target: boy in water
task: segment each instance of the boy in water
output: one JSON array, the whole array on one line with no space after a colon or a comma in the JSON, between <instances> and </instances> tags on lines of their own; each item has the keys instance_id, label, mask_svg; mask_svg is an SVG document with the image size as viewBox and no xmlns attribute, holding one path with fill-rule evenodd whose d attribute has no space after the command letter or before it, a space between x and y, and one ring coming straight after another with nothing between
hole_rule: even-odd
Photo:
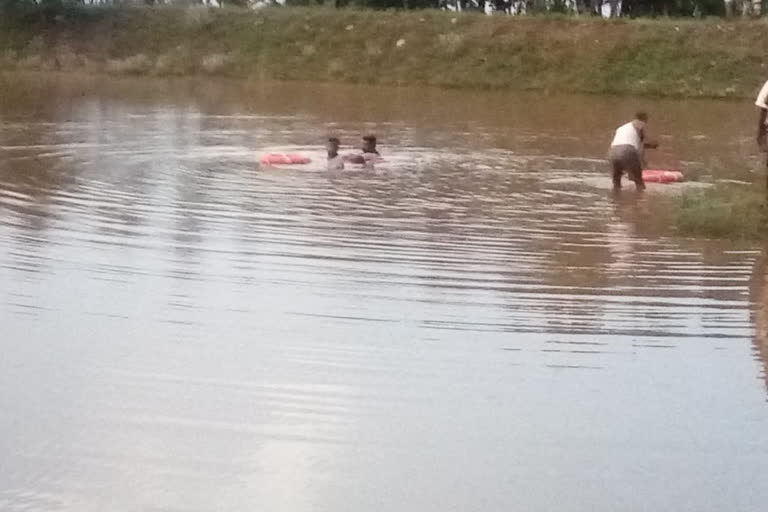
<instances>
[{"instance_id":1,"label":"boy in water","mask_svg":"<svg viewBox=\"0 0 768 512\"><path fill-rule=\"evenodd\" d=\"M645 190L645 185L642 175L642 169L644 161L643 152L645 148L657 148L658 143L646 141L645 128L648 121L648 114L641 111L636 113L635 118L617 129L609 151L608 158L612 168L613 185L615 190L621 189L622 174L626 173L630 179L635 182L637 190Z\"/></svg>"},{"instance_id":2,"label":"boy in water","mask_svg":"<svg viewBox=\"0 0 768 512\"><path fill-rule=\"evenodd\" d=\"M338 152L340 145L340 140L335 137L330 137L327 142L326 149L327 147L327 169L331 171L340 170L344 170L344 159Z\"/></svg>"},{"instance_id":3,"label":"boy in water","mask_svg":"<svg viewBox=\"0 0 768 512\"><path fill-rule=\"evenodd\" d=\"M381 156L377 149L377 138L373 135L367 135L363 137L362 151L361 154L349 155L345 157L345 161L355 164L370 166Z\"/></svg>"}]
</instances>

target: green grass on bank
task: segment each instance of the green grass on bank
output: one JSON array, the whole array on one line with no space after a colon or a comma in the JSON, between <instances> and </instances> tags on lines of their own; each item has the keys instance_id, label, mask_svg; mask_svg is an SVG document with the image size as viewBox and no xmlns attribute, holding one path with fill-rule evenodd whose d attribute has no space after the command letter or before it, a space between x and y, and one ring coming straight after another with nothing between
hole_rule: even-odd
<instances>
[{"instance_id":1,"label":"green grass on bank","mask_svg":"<svg viewBox=\"0 0 768 512\"><path fill-rule=\"evenodd\" d=\"M551 16L514 18L426 11L383 11L319 8L269 8L256 12L246 10L166 7L71 7L49 21L34 15L0 23L0 66L6 69L84 71L120 74L173 75L207 74L286 80L333 81L360 83L430 85L443 87L529 89L569 92L638 94L663 96L750 97L768 74L765 61L768 54L767 21L680 20L608 20Z\"/></svg>"},{"instance_id":2,"label":"green grass on bank","mask_svg":"<svg viewBox=\"0 0 768 512\"><path fill-rule=\"evenodd\" d=\"M698 236L736 240L768 240L768 194L762 187L730 186L716 186L709 189L685 192L679 200L679 204L672 205L674 225L678 233L685 236Z\"/></svg>"}]
</instances>

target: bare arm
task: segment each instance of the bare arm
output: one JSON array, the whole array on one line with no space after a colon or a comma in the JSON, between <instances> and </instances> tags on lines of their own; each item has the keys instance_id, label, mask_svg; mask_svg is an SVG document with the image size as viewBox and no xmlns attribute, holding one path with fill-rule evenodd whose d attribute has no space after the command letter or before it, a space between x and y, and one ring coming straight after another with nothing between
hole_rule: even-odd
<instances>
[{"instance_id":1,"label":"bare arm","mask_svg":"<svg viewBox=\"0 0 768 512\"><path fill-rule=\"evenodd\" d=\"M766 147L766 120L768 116L768 109L760 108L759 109L758 123L757 132L757 144L763 151Z\"/></svg>"},{"instance_id":2,"label":"bare arm","mask_svg":"<svg viewBox=\"0 0 768 512\"><path fill-rule=\"evenodd\" d=\"M654 149L658 148L659 144L656 140L648 139L646 136L645 130L644 128L640 130L640 137L643 144L643 148Z\"/></svg>"}]
</instances>

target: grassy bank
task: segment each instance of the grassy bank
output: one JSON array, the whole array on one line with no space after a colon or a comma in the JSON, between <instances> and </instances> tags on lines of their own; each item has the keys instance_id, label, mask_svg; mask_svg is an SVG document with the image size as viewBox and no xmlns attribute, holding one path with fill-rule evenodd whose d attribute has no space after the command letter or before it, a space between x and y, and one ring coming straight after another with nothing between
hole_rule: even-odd
<instances>
[{"instance_id":1,"label":"grassy bank","mask_svg":"<svg viewBox=\"0 0 768 512\"><path fill-rule=\"evenodd\" d=\"M401 12L313 8L271 8L256 12L235 9L82 7L69 9L51 17L33 14L5 20L0 27L0 66L7 69L86 71L125 74L177 75L206 74L288 80L339 81L361 83L431 85L447 87L529 89L599 93L643 94L664 96L750 97L768 74L764 61L768 51L768 38L764 37L768 24L762 21L682 20L604 20L588 18L536 17L517 18L445 13L434 10Z\"/></svg>"},{"instance_id":2,"label":"grassy bank","mask_svg":"<svg viewBox=\"0 0 768 512\"><path fill-rule=\"evenodd\" d=\"M755 241L768 239L768 203L765 188L758 186L743 186L719 185L708 189L686 192L672 204L667 205L677 233L684 236L697 236L720 239Z\"/></svg>"}]
</instances>

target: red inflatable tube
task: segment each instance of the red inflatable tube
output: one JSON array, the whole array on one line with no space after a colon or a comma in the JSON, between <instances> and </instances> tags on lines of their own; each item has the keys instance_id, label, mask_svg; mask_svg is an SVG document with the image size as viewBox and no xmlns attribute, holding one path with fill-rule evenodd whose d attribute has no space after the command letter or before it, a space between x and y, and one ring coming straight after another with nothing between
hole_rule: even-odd
<instances>
[{"instance_id":1,"label":"red inflatable tube","mask_svg":"<svg viewBox=\"0 0 768 512\"><path fill-rule=\"evenodd\" d=\"M655 183L663 183L663 184L679 182L683 182L683 175L680 171L647 169L642 171L643 180L646 182Z\"/></svg>"},{"instance_id":2,"label":"red inflatable tube","mask_svg":"<svg viewBox=\"0 0 768 512\"><path fill-rule=\"evenodd\" d=\"M299 155L291 154L266 154L262 156L260 161L262 165L286 165L307 164L311 162L310 158Z\"/></svg>"}]
</instances>

